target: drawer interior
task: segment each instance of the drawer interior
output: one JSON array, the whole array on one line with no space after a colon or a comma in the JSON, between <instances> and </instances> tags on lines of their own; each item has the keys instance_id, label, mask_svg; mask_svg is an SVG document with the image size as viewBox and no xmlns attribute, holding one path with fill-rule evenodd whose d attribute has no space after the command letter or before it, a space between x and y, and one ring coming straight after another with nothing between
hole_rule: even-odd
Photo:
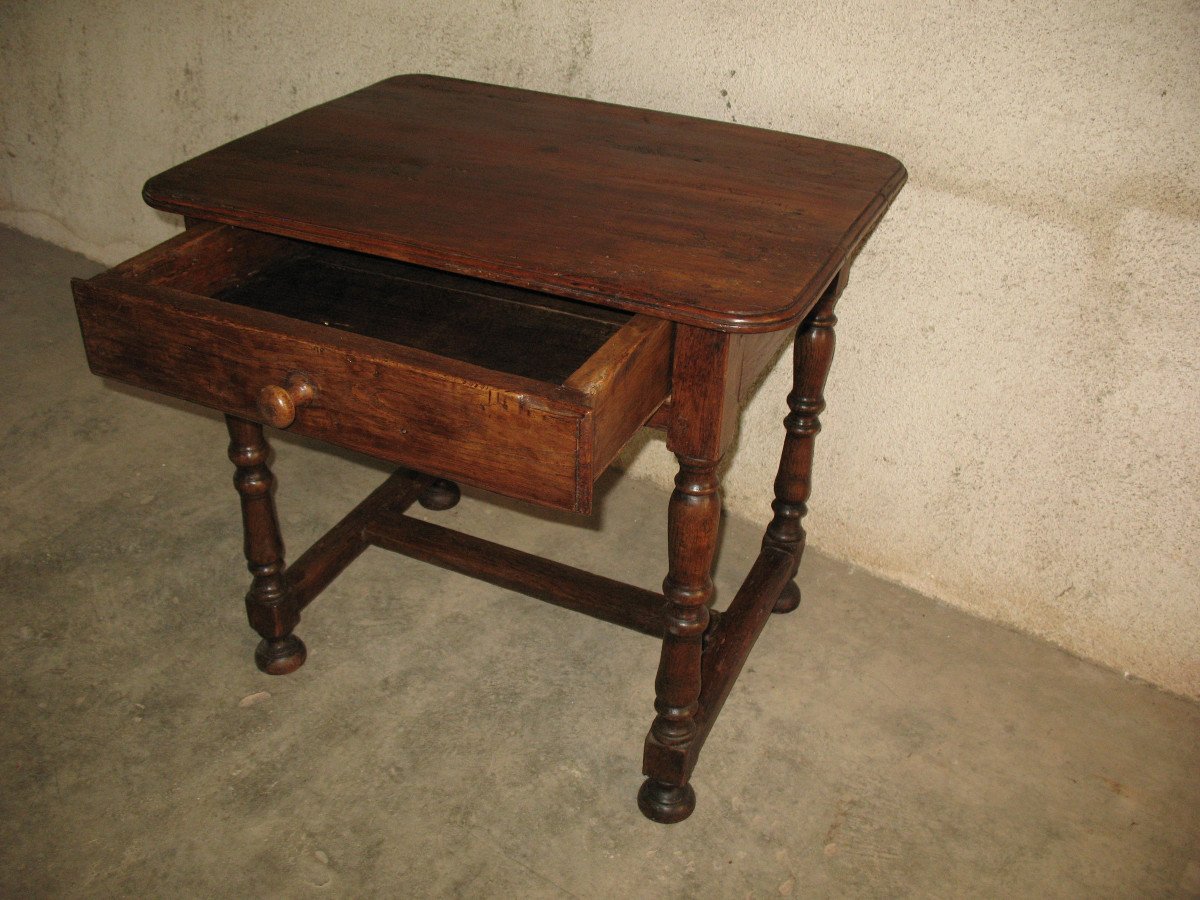
<instances>
[{"instance_id":1,"label":"drawer interior","mask_svg":"<svg viewBox=\"0 0 1200 900\"><path fill-rule=\"evenodd\" d=\"M178 254L168 253L132 260L114 271L144 283L160 285L394 343L498 371L561 385L634 316L628 313L363 254L240 229L222 228L203 233L197 245L185 245Z\"/></svg>"},{"instance_id":2,"label":"drawer interior","mask_svg":"<svg viewBox=\"0 0 1200 900\"><path fill-rule=\"evenodd\" d=\"M301 244L267 267L213 294L219 299L411 347L499 371L560 385L587 360L633 315L352 252Z\"/></svg>"},{"instance_id":3,"label":"drawer interior","mask_svg":"<svg viewBox=\"0 0 1200 900\"><path fill-rule=\"evenodd\" d=\"M594 480L670 392L671 327L669 322L371 256L226 226L199 226L86 282L75 282L76 303L90 365L99 374L204 404L238 417L263 420L258 401L264 387L283 384L291 373L303 373L317 388L287 428L423 471L546 505L588 512Z\"/></svg>"},{"instance_id":4,"label":"drawer interior","mask_svg":"<svg viewBox=\"0 0 1200 900\"><path fill-rule=\"evenodd\" d=\"M498 371L561 385L632 318L634 314L378 257L237 228L201 226L194 242L185 236L116 267L110 274L146 284L158 285L406 346ZM163 252L177 242L177 250Z\"/></svg>"}]
</instances>

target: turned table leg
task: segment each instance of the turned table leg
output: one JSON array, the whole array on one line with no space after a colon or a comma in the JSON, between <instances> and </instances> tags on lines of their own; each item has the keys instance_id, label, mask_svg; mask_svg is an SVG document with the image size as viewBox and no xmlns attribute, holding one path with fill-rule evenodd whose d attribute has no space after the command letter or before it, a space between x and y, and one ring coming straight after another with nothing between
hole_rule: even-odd
<instances>
[{"instance_id":1,"label":"turned table leg","mask_svg":"<svg viewBox=\"0 0 1200 900\"><path fill-rule=\"evenodd\" d=\"M667 601L666 628L656 683L655 716L649 738L666 747L681 747L692 741L697 733L696 715L701 687L702 638L709 622L708 604L714 591L710 574L716 547L721 504L716 470L718 461L678 456L680 466L668 510L668 548L669 570L662 589ZM637 797L641 811L655 822L672 823L686 818L694 810L696 798L690 783L669 783L651 776L646 779Z\"/></svg>"},{"instance_id":2,"label":"turned table leg","mask_svg":"<svg viewBox=\"0 0 1200 900\"><path fill-rule=\"evenodd\" d=\"M240 497L244 531L244 551L253 579L245 601L250 624L262 638L255 652L255 661L261 671L274 675L288 674L301 666L306 658L306 646L291 632L299 621L299 612L289 596L284 577L284 560L282 540L272 497L274 478L267 464L269 447L260 424L231 416L225 416L230 437L229 456L236 467L234 483Z\"/></svg>"},{"instance_id":3,"label":"turned table leg","mask_svg":"<svg viewBox=\"0 0 1200 900\"><path fill-rule=\"evenodd\" d=\"M786 584L774 609L778 613L790 612L798 607L801 597L795 578L805 546L806 533L802 525L810 495L815 438L820 429L819 415L825 408L823 393L835 347L835 305L845 281L844 272L830 286L797 332L794 347L793 389L786 398L790 413L784 420L786 435L778 472L774 485L773 517L764 536L763 545L788 552L794 559L792 577Z\"/></svg>"}]
</instances>

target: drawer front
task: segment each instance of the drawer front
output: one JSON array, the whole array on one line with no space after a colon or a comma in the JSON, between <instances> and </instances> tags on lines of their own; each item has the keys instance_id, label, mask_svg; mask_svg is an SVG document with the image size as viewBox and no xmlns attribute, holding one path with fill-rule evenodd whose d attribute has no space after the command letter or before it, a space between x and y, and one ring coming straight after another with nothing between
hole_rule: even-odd
<instances>
[{"instance_id":1,"label":"drawer front","mask_svg":"<svg viewBox=\"0 0 1200 900\"><path fill-rule=\"evenodd\" d=\"M283 385L292 373L303 373L315 386L315 399L298 409L291 430L395 463L550 507L589 513L592 497L593 410L571 390L447 360L377 340L218 301L157 284L146 284L110 273L74 284L76 304L89 363L96 374L198 403L244 418L262 421L256 401L264 386Z\"/></svg>"}]
</instances>

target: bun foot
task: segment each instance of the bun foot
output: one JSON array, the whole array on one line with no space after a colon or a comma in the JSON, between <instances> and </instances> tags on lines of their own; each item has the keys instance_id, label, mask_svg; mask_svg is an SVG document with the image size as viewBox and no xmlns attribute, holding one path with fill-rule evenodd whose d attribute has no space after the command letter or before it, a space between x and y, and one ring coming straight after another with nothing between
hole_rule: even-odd
<instances>
[{"instance_id":1,"label":"bun foot","mask_svg":"<svg viewBox=\"0 0 1200 900\"><path fill-rule=\"evenodd\" d=\"M773 613L784 614L793 611L800 605L801 597L800 589L794 580L786 582L779 598L773 608Z\"/></svg>"},{"instance_id":2,"label":"bun foot","mask_svg":"<svg viewBox=\"0 0 1200 900\"><path fill-rule=\"evenodd\" d=\"M638 792L638 805L643 814L653 821L664 824L673 824L688 818L694 810L696 803L696 795L691 785L687 784L681 787L664 783L648 777Z\"/></svg>"},{"instance_id":3,"label":"bun foot","mask_svg":"<svg viewBox=\"0 0 1200 900\"><path fill-rule=\"evenodd\" d=\"M459 502L461 494L458 485L451 481L444 479L436 479L421 492L418 498L420 505L429 510L442 511L452 508Z\"/></svg>"},{"instance_id":4,"label":"bun foot","mask_svg":"<svg viewBox=\"0 0 1200 900\"><path fill-rule=\"evenodd\" d=\"M260 642L255 651L255 661L259 670L269 675L285 675L295 671L305 662L307 653L304 643L294 635L288 635L280 639L269 641L265 639Z\"/></svg>"}]
</instances>

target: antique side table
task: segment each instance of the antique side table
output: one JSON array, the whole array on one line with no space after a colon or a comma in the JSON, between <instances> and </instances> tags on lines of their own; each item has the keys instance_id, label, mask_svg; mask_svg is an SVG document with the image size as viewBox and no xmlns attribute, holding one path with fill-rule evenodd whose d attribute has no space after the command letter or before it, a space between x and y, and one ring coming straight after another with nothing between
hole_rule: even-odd
<instances>
[{"instance_id":1,"label":"antique side table","mask_svg":"<svg viewBox=\"0 0 1200 900\"><path fill-rule=\"evenodd\" d=\"M148 181L143 194L150 206L185 216L185 233L90 280L73 283L87 357L94 373L216 408L226 415L252 581L246 600L250 623L262 638L254 657L263 672L286 675L305 662L305 646L294 633L301 611L369 545L384 547L661 638L654 716L645 744L639 808L655 822L677 822L692 813L696 797L689 782L699 751L770 613L795 609L814 441L834 344L834 310L854 254L905 182L904 166L886 154L797 136L564 97L429 76L401 76L327 102L190 160ZM439 510L455 505L459 482L545 506L588 514L595 480L642 425L661 428L680 465L668 509L667 573L660 595L406 516L412 502ZM725 612L709 610L720 504L717 468L733 439L740 404L796 326L794 372L771 518L758 556ZM263 423L373 455L402 467L285 570Z\"/></svg>"}]
</instances>

